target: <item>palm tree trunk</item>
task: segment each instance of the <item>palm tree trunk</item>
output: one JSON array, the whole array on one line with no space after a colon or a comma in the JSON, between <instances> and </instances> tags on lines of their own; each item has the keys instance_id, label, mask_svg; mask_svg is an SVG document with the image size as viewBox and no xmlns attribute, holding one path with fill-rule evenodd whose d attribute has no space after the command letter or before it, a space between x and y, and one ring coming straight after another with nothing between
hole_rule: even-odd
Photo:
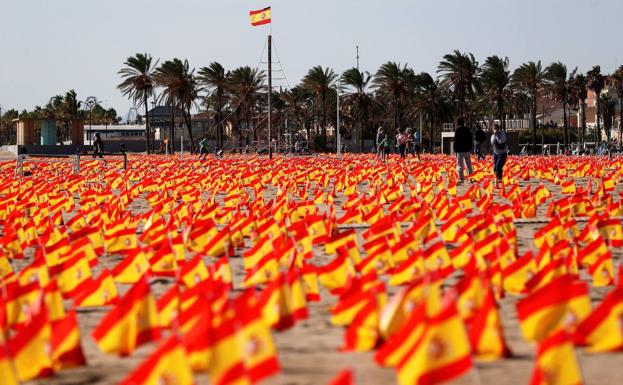
<instances>
[{"instance_id":1,"label":"palm tree trunk","mask_svg":"<svg viewBox=\"0 0 623 385\"><path fill-rule=\"evenodd\" d=\"M191 154L195 154L195 146L192 129L192 122L190 110L190 106L188 106L186 111L186 115L185 119L186 119L187 130L189 135L190 144L190 148Z\"/></svg>"},{"instance_id":2,"label":"palm tree trunk","mask_svg":"<svg viewBox=\"0 0 623 385\"><path fill-rule=\"evenodd\" d=\"M595 145L600 139L601 134L600 119L600 105L599 94L595 93L597 94L596 109L596 120L595 141Z\"/></svg>"},{"instance_id":3,"label":"palm tree trunk","mask_svg":"<svg viewBox=\"0 0 623 385\"><path fill-rule=\"evenodd\" d=\"M582 145L583 147L586 139L585 134L586 136L586 105L584 101L581 102L582 105L581 112L581 139Z\"/></svg>"},{"instance_id":4,"label":"palm tree trunk","mask_svg":"<svg viewBox=\"0 0 623 385\"><path fill-rule=\"evenodd\" d=\"M506 131L506 122L504 118L504 111L503 100L499 99L501 100L498 100L498 107L497 105L498 111L498 118L500 121L502 130L505 131Z\"/></svg>"},{"instance_id":5,"label":"palm tree trunk","mask_svg":"<svg viewBox=\"0 0 623 385\"><path fill-rule=\"evenodd\" d=\"M168 144L170 151L171 155L173 153L174 145L175 122L175 108L173 105L171 108L171 121L169 138L169 142Z\"/></svg>"},{"instance_id":6,"label":"palm tree trunk","mask_svg":"<svg viewBox=\"0 0 623 385\"><path fill-rule=\"evenodd\" d=\"M147 96L145 96L143 101L145 108L145 115L146 131L145 129L146 140L147 154L151 154L151 145L150 147L151 139L151 134L150 136L151 129L149 124L148 105L148 100Z\"/></svg>"},{"instance_id":7,"label":"palm tree trunk","mask_svg":"<svg viewBox=\"0 0 623 385\"><path fill-rule=\"evenodd\" d=\"M563 152L565 152L565 154L568 147L569 142L568 133L568 127L567 110L567 106L566 101L563 100L563 115L564 135L564 148Z\"/></svg>"},{"instance_id":8,"label":"palm tree trunk","mask_svg":"<svg viewBox=\"0 0 623 385\"><path fill-rule=\"evenodd\" d=\"M623 141L623 95L620 95L619 98L620 107L619 124L619 147L620 147Z\"/></svg>"},{"instance_id":9,"label":"palm tree trunk","mask_svg":"<svg viewBox=\"0 0 623 385\"><path fill-rule=\"evenodd\" d=\"M323 146L323 151L326 151L327 141L326 120L326 95L324 92L321 97L322 99L322 127L321 127Z\"/></svg>"},{"instance_id":10,"label":"palm tree trunk","mask_svg":"<svg viewBox=\"0 0 623 385\"><path fill-rule=\"evenodd\" d=\"M364 127L363 120L360 120L360 134L359 141L360 139L360 144L359 148L361 154L362 153L364 152Z\"/></svg>"},{"instance_id":11,"label":"palm tree trunk","mask_svg":"<svg viewBox=\"0 0 623 385\"><path fill-rule=\"evenodd\" d=\"M536 95L533 95L532 99L531 112L532 116L531 117L533 134L532 132L533 146L533 154L537 154L536 137L536 129L537 123L536 114L537 110Z\"/></svg>"}]
</instances>

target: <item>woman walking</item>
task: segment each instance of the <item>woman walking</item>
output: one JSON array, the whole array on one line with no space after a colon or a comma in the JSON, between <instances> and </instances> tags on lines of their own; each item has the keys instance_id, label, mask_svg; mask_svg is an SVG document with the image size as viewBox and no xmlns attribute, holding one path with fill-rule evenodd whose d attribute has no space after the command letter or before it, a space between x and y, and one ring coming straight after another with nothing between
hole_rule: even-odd
<instances>
[{"instance_id":1,"label":"woman walking","mask_svg":"<svg viewBox=\"0 0 623 385\"><path fill-rule=\"evenodd\" d=\"M491 143L493 150L494 171L496 176L496 185L500 184L503 179L503 170L509 151L506 134L500 128L499 124L495 124L494 128L494 132L491 138Z\"/></svg>"}]
</instances>

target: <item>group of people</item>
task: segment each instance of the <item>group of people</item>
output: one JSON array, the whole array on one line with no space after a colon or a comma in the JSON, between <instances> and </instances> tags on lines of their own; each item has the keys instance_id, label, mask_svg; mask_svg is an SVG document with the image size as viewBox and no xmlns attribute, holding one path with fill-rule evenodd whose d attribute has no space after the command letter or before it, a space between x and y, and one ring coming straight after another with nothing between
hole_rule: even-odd
<instances>
[{"instance_id":1,"label":"group of people","mask_svg":"<svg viewBox=\"0 0 623 385\"><path fill-rule=\"evenodd\" d=\"M476 153L479 159L485 159L481 149L486 139L486 135L484 131L481 127L477 127L475 136L470 128L466 126L463 118L457 119L457 127L455 131L454 144L454 151L456 154L459 178L459 183L464 183L465 179L465 171L467 168L468 176L473 172L471 161L471 155L474 149L474 142L476 145ZM493 164L497 182L501 182L503 175L503 169L508 155L509 149L506 134L501 129L500 124L495 124L490 140L493 152Z\"/></svg>"},{"instance_id":2,"label":"group of people","mask_svg":"<svg viewBox=\"0 0 623 385\"><path fill-rule=\"evenodd\" d=\"M420 149L416 138L417 132L410 128L405 129L399 129L395 137L395 139L384 130L383 127L379 127L376 136L376 151L378 156L384 161L386 161L387 155L391 154L396 144L400 155L403 159L408 154L414 154L420 159L419 153Z\"/></svg>"}]
</instances>

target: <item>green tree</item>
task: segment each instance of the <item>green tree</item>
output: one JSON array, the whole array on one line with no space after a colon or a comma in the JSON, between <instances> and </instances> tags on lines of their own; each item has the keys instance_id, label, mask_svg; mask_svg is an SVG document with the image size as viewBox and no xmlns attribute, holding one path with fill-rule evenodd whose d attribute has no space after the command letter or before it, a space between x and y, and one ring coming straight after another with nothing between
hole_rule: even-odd
<instances>
[{"instance_id":1,"label":"green tree","mask_svg":"<svg viewBox=\"0 0 623 385\"><path fill-rule=\"evenodd\" d=\"M429 140L428 148L431 153L434 148L436 135L435 130L439 123L446 119L451 119L452 111L452 107L447 92L447 88L441 86L439 80L434 80L430 74L424 72L415 76L414 85L416 91L415 98L412 99L412 105L414 113L420 115L426 119L429 125Z\"/></svg>"},{"instance_id":2,"label":"green tree","mask_svg":"<svg viewBox=\"0 0 623 385\"><path fill-rule=\"evenodd\" d=\"M595 133L595 142L599 141L598 135L601 135L601 126L600 121L601 105L600 107L601 100L600 96L602 91L605 86L605 81L604 77L601 73L601 69L600 66L594 66L591 70L586 73L588 89L592 90L595 94L596 104L596 123L597 127ZM609 133L606 133L607 137L609 136Z\"/></svg>"},{"instance_id":3,"label":"green tree","mask_svg":"<svg viewBox=\"0 0 623 385\"><path fill-rule=\"evenodd\" d=\"M225 107L226 101L229 72L225 71L224 67L218 62L213 62L207 67L202 67L198 72L198 78L201 84L207 88L211 96L215 101L216 114L215 115L217 147L222 147L224 143L224 123L223 110Z\"/></svg>"},{"instance_id":4,"label":"green tree","mask_svg":"<svg viewBox=\"0 0 623 385\"><path fill-rule=\"evenodd\" d=\"M375 89L377 99L385 105L390 117L391 125L391 132L385 132L389 135L394 135L401 125L403 118L405 108L413 93L413 80L415 76L413 70L405 65L401 66L400 63L392 62L387 62L379 68L373 80L373 85Z\"/></svg>"},{"instance_id":5,"label":"green tree","mask_svg":"<svg viewBox=\"0 0 623 385\"><path fill-rule=\"evenodd\" d=\"M232 70L228 78L228 87L233 98L232 102L236 107L240 109L241 116L245 123L246 133L246 145L250 144L250 136L251 124L255 117L254 114L258 109L261 97L263 93L266 76L264 71L252 68L248 66L243 66ZM253 140L258 141L258 130L259 122L253 123ZM243 136L239 126L239 146L242 146Z\"/></svg>"},{"instance_id":6,"label":"green tree","mask_svg":"<svg viewBox=\"0 0 623 385\"><path fill-rule=\"evenodd\" d=\"M341 77L341 82L345 87L345 91L344 106L347 110L349 115L356 123L358 127L359 148L360 152L364 152L364 133L369 124L372 109L373 99L368 90L371 80L371 75L367 72L362 72L356 68L352 68L345 71Z\"/></svg>"},{"instance_id":7,"label":"green tree","mask_svg":"<svg viewBox=\"0 0 623 385\"><path fill-rule=\"evenodd\" d=\"M616 93L619 100L619 109L620 113L619 118L619 143L623 143L623 64L613 73L611 77L613 81L613 85Z\"/></svg>"},{"instance_id":8,"label":"green tree","mask_svg":"<svg viewBox=\"0 0 623 385\"><path fill-rule=\"evenodd\" d=\"M121 91L123 95L129 98L139 109L142 105L145 111L147 152L150 154L153 148L151 127L149 123L148 106L148 99L155 94L154 68L158 65L158 60L154 60L151 55L144 53L138 53L134 56L128 57L124 63L125 67L118 72L123 81L116 87Z\"/></svg>"},{"instance_id":9,"label":"green tree","mask_svg":"<svg viewBox=\"0 0 623 385\"><path fill-rule=\"evenodd\" d=\"M478 64L472 53L465 53L455 50L453 53L445 55L439 65L437 71L442 80L441 84L447 87L451 90L453 97L457 102L457 106L460 116L465 116L466 110L466 99L482 92L482 89L479 78L479 69Z\"/></svg>"},{"instance_id":10,"label":"green tree","mask_svg":"<svg viewBox=\"0 0 623 385\"><path fill-rule=\"evenodd\" d=\"M567 107L570 100L572 81L578 68L575 69L568 75L567 67L561 62L554 62L545 70L545 88L546 90L552 98L562 104L563 108L563 119L564 141L564 150L568 149L569 141L568 128Z\"/></svg>"},{"instance_id":11,"label":"green tree","mask_svg":"<svg viewBox=\"0 0 623 385\"><path fill-rule=\"evenodd\" d=\"M531 115L533 154L536 154L537 150L536 139L536 133L537 121L536 117L537 111L537 101L539 94L542 90L544 85L545 74L540 61L536 62L531 61L523 64L515 70L511 79L511 84L518 92L522 92L529 96L531 103L530 113Z\"/></svg>"},{"instance_id":12,"label":"green tree","mask_svg":"<svg viewBox=\"0 0 623 385\"><path fill-rule=\"evenodd\" d=\"M321 118L321 123L322 145L324 151L326 149L327 141L327 98L333 87L334 87L337 76L333 70L329 68L324 68L321 66L315 66L309 70L302 80L302 85L310 91L316 98L319 103Z\"/></svg>"},{"instance_id":13,"label":"green tree","mask_svg":"<svg viewBox=\"0 0 623 385\"><path fill-rule=\"evenodd\" d=\"M187 60L183 61L177 58L163 62L155 71L154 76L155 83L164 88L160 96L163 101L174 109L178 108L181 112L189 135L191 153L195 153L195 145L192 130L191 113L191 109L195 104L196 99L198 98L199 86L194 73L194 69L191 69ZM174 140L174 132L171 132L170 140Z\"/></svg>"},{"instance_id":14,"label":"green tree","mask_svg":"<svg viewBox=\"0 0 623 385\"><path fill-rule=\"evenodd\" d=\"M586 127L587 129L586 120L586 104L588 85L587 79L585 75L581 74L576 74L571 82L571 97L574 104L580 111L581 129L580 136L580 140L583 146L586 138Z\"/></svg>"},{"instance_id":15,"label":"green tree","mask_svg":"<svg viewBox=\"0 0 623 385\"><path fill-rule=\"evenodd\" d=\"M486 60L482 68L480 76L485 99L490 101L495 105L496 115L501 123L502 129L506 130L505 108L505 104L510 97L509 86L510 81L509 62L508 57L490 56Z\"/></svg>"}]
</instances>

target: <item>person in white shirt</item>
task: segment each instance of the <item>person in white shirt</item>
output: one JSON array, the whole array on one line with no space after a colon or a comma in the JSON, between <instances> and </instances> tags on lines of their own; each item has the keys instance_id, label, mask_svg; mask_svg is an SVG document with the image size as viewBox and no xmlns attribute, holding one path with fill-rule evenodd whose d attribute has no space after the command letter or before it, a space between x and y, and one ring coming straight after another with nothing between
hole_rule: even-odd
<instances>
[{"instance_id":1,"label":"person in white shirt","mask_svg":"<svg viewBox=\"0 0 623 385\"><path fill-rule=\"evenodd\" d=\"M494 127L494 132L491 138L491 143L493 150L494 170L498 183L502 181L503 177L503 170L508 154L509 150L506 136L505 132L501 130L500 126L497 123Z\"/></svg>"}]
</instances>

